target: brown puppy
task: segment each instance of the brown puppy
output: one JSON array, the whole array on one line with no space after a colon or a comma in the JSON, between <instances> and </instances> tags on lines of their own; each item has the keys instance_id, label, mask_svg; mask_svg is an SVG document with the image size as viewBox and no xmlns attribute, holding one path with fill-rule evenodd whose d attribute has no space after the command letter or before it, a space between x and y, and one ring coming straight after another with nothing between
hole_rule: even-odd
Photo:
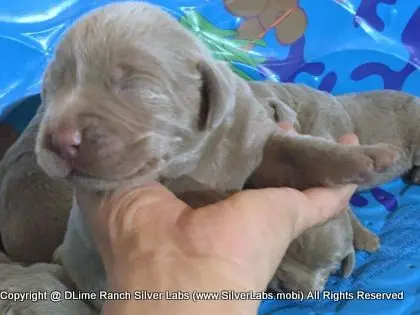
<instances>
[{"instance_id":1,"label":"brown puppy","mask_svg":"<svg viewBox=\"0 0 420 315\"><path fill-rule=\"evenodd\" d=\"M0 163L0 233L4 250L12 260L28 264L39 262L51 262L53 252L63 239L72 200L72 189L69 183L58 180L54 180L47 176L37 164L35 154L35 141L44 108L42 105L35 116L15 143L8 149Z\"/></svg>"},{"instance_id":2,"label":"brown puppy","mask_svg":"<svg viewBox=\"0 0 420 315\"><path fill-rule=\"evenodd\" d=\"M246 40L254 41L261 37L261 35L266 33L272 28L274 28L277 40L283 44L290 44L296 41L304 34L308 21L305 13L299 5L297 0L261 0L257 1L251 0L224 0L225 8L235 15L241 17L245 20L238 30L238 38L248 39Z\"/></svg>"},{"instance_id":3,"label":"brown puppy","mask_svg":"<svg viewBox=\"0 0 420 315\"><path fill-rule=\"evenodd\" d=\"M225 191L242 189L246 181L254 187L275 186L289 186L304 188L316 185L334 185L346 183L373 183L382 172L385 178L391 178L412 166L397 147L361 139L362 147L335 144L336 137L354 131L330 109L323 112L324 123L333 134L313 132L317 137L306 135L291 135L279 130L273 118L273 108L288 121L293 114L293 108L283 114L281 105L271 100L270 95L260 96L258 88L236 76L226 64L215 61L206 47L167 14L156 7L142 2L122 2L99 9L78 21L64 37L44 77L43 98L46 108L37 139L36 151L38 162L50 176L69 179L75 186L75 197L64 242L57 252L57 256L81 291L96 291L106 288L106 279L101 260L78 208L90 208L98 206L98 196L121 185L138 185L155 178L177 193L196 191ZM347 267L345 273L351 272L354 255L351 214L347 212L342 216L310 231L295 244L304 251L290 251L283 265L288 268L297 265L298 275L284 285L289 288L322 289L329 274L344 260ZM102 301L96 301L96 306L100 307Z\"/></svg>"}]
</instances>

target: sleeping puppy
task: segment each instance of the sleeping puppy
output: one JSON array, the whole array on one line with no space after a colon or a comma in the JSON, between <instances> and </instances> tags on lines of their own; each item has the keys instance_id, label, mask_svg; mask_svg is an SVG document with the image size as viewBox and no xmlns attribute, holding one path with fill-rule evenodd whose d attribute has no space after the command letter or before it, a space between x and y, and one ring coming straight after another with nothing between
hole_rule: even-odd
<instances>
[{"instance_id":1,"label":"sleeping puppy","mask_svg":"<svg viewBox=\"0 0 420 315\"><path fill-rule=\"evenodd\" d=\"M53 180L40 168L36 161L35 152L35 141L44 108L43 104L27 127L17 140L6 152L0 163L0 234L4 250L12 260L27 264L38 262L51 262L53 251L60 245L63 240L72 199L72 187L68 182L60 180ZM37 96L33 96L23 100L18 106L24 106L36 100Z\"/></svg>"},{"instance_id":2,"label":"sleeping puppy","mask_svg":"<svg viewBox=\"0 0 420 315\"><path fill-rule=\"evenodd\" d=\"M55 255L82 291L96 291L106 288L106 279L101 260L80 211L98 206L98 198L117 187L143 184L152 179L158 180L180 196L183 192L205 191L236 191L242 189L245 183L251 187L290 186L301 189L318 185L338 185L348 183L371 185L397 176L411 168L414 148L406 143L417 135L408 132L408 125L398 122L396 109L403 94L392 94L396 103L389 103L387 117L393 117L382 122L376 119L376 126L384 128L384 134L360 130L372 126L371 122L362 124L365 114L350 116L353 112L340 103L353 98L335 99L323 94L302 95L302 101L295 100L288 87L249 83L234 74L227 64L215 61L206 47L167 13L152 5L142 2L119 2L94 11L78 21L66 34L57 48L55 57L45 73L42 95L46 107L36 143L37 161L50 177L68 179L74 186L74 200L64 241ZM354 255L351 212L347 211L343 216L309 231L291 247L284 265L304 270L292 280L282 279L281 268L276 277L286 289L301 285L301 290L322 289L328 275L344 261L346 275L351 272ZM279 129L275 121L275 113L281 121L296 118L297 130L306 135L291 135ZM348 146L335 143L337 137L350 132L358 132L363 146ZM367 239L357 242L364 246L373 242L372 251L377 248L377 240L368 230L363 230ZM294 103L288 109L280 98L272 96L283 91ZM398 127L399 133L394 132L392 139L387 138L390 129ZM414 111L414 105L405 104L407 108ZM395 144L380 144L381 140ZM96 301L99 309L102 301Z\"/></svg>"},{"instance_id":3,"label":"sleeping puppy","mask_svg":"<svg viewBox=\"0 0 420 315\"><path fill-rule=\"evenodd\" d=\"M66 282L66 277L65 272L61 266L52 264L40 263L35 264L28 267L21 266L20 264L11 262L4 253L0 253L0 291L3 295L0 299L0 313L3 315L12 315L16 314L29 315L45 315L49 314L72 315L92 315L98 313L82 301L73 299L64 299L64 292L70 292ZM59 291L62 297L60 300L51 300L51 292Z\"/></svg>"}]
</instances>

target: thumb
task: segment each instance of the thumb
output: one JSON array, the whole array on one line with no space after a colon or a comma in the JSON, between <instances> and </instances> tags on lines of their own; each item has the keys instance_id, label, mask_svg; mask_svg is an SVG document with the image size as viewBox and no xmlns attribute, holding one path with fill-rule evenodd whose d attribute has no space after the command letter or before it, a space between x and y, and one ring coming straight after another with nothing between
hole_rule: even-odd
<instances>
[{"instance_id":1,"label":"thumb","mask_svg":"<svg viewBox=\"0 0 420 315\"><path fill-rule=\"evenodd\" d=\"M305 229L325 222L329 219L341 214L343 210L347 208L350 199L352 195L357 190L357 185L350 184L341 187L325 188L320 187L307 189L303 192L311 204L317 207L315 211L304 212L300 220L299 227ZM356 134L346 134L338 139L338 143L349 145L359 145L359 140Z\"/></svg>"},{"instance_id":2,"label":"thumb","mask_svg":"<svg viewBox=\"0 0 420 315\"><path fill-rule=\"evenodd\" d=\"M221 209L226 208L230 211L234 212L237 217L246 218L252 225L249 229L255 229L259 225L265 227L270 233L273 232L278 242L280 234L287 239L291 241L307 229L325 222L329 219L340 214L342 210L347 204L356 187L353 184L341 187L333 188L312 188L302 192L291 188L269 188L254 190L248 190L240 192L223 201L214 205Z\"/></svg>"}]
</instances>

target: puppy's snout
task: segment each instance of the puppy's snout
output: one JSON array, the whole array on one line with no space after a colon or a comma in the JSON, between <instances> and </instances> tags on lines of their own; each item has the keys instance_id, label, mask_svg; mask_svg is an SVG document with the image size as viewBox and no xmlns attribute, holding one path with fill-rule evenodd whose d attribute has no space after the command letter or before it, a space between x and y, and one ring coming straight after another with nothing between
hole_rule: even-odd
<instances>
[{"instance_id":1,"label":"puppy's snout","mask_svg":"<svg viewBox=\"0 0 420 315\"><path fill-rule=\"evenodd\" d=\"M50 147L49 149L61 157L66 160L73 159L77 156L80 144L81 144L81 133L77 126L69 124L65 124L57 127L51 130L49 137L49 141Z\"/></svg>"}]
</instances>

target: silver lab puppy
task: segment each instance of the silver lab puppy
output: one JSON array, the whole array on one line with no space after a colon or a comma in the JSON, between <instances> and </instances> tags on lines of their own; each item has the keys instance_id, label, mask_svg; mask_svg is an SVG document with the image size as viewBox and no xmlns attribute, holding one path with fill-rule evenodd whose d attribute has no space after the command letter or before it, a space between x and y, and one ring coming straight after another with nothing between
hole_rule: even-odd
<instances>
[{"instance_id":1,"label":"silver lab puppy","mask_svg":"<svg viewBox=\"0 0 420 315\"><path fill-rule=\"evenodd\" d=\"M2 294L0 301L0 313L3 315L16 315L14 314L29 315L90 315L97 314L97 311L93 309L83 301L65 298L65 292L70 292L63 267L55 264L39 263L26 267L10 261L7 256L0 252L0 291Z\"/></svg>"},{"instance_id":2,"label":"silver lab puppy","mask_svg":"<svg viewBox=\"0 0 420 315\"><path fill-rule=\"evenodd\" d=\"M65 178L74 183L75 193L66 236L56 255L79 288L85 292L106 289L106 279L101 260L79 209L97 206L103 194L123 185L139 185L156 178L176 193L211 190L225 192L243 189L245 183L251 187L290 186L300 189L317 185L332 185L355 183L369 187L402 174L418 163L415 120L420 114L415 97L395 92L381 92L335 97L302 86L247 82L234 74L226 64L213 59L209 50L171 16L155 6L142 2L121 2L98 9L77 21L64 37L57 49L55 58L46 71L42 94L46 108L36 143L37 161L50 177ZM347 212L343 216L310 230L295 241L276 275L273 285L293 289L322 289L329 274L344 261L344 275L351 273L355 247L375 251L379 241ZM338 136L354 131L359 135L362 146L347 146L334 143ZM292 119L298 131L305 135L292 136L280 130L275 123L276 119ZM359 238L353 236L353 229L363 236ZM96 301L97 308L101 307L101 301Z\"/></svg>"},{"instance_id":3,"label":"silver lab puppy","mask_svg":"<svg viewBox=\"0 0 420 315\"><path fill-rule=\"evenodd\" d=\"M6 253L12 260L27 264L38 262L51 262L54 249L62 243L72 202L72 185L64 180L55 180L46 175L37 163L35 153L35 143L39 126L44 110L43 104L24 131L6 152L0 163L0 232L2 244ZM24 100L20 106L27 105L31 97Z\"/></svg>"}]
</instances>

